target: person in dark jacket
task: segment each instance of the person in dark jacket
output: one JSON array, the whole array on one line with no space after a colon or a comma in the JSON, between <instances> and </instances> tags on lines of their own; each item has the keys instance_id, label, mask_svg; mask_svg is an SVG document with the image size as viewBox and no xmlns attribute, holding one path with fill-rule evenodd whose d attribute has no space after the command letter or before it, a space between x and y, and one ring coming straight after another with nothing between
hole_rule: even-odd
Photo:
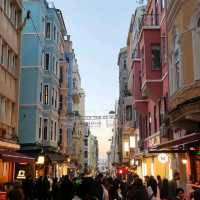
<instances>
[{"instance_id":1,"label":"person in dark jacket","mask_svg":"<svg viewBox=\"0 0 200 200\"><path fill-rule=\"evenodd\" d=\"M19 186L14 186L14 188L9 192L7 196L8 200L25 200L25 198L22 188Z\"/></svg>"},{"instance_id":2,"label":"person in dark jacket","mask_svg":"<svg viewBox=\"0 0 200 200\"><path fill-rule=\"evenodd\" d=\"M185 200L185 193L183 189L181 188L177 188L176 193L176 200Z\"/></svg>"},{"instance_id":3,"label":"person in dark jacket","mask_svg":"<svg viewBox=\"0 0 200 200\"><path fill-rule=\"evenodd\" d=\"M168 199L171 200L175 200L176 198L176 193L178 186L177 182L180 180L180 174L179 172L175 172L173 176L173 180L171 180L168 184Z\"/></svg>"},{"instance_id":4,"label":"person in dark jacket","mask_svg":"<svg viewBox=\"0 0 200 200\"><path fill-rule=\"evenodd\" d=\"M43 199L45 200L49 200L49 196L50 184L48 180L48 178L46 175L43 180L43 188L42 186L43 190Z\"/></svg>"},{"instance_id":5,"label":"person in dark jacket","mask_svg":"<svg viewBox=\"0 0 200 200\"><path fill-rule=\"evenodd\" d=\"M150 176L150 177L147 183L147 187L151 187L151 188L153 192L154 197L158 196L157 195L157 186L158 186L157 182L153 176Z\"/></svg>"},{"instance_id":6,"label":"person in dark jacket","mask_svg":"<svg viewBox=\"0 0 200 200\"><path fill-rule=\"evenodd\" d=\"M86 175L82 178L82 182L78 189L77 194L82 200L102 200L103 196L103 190L102 186L89 175L88 174Z\"/></svg>"},{"instance_id":7,"label":"person in dark jacket","mask_svg":"<svg viewBox=\"0 0 200 200\"><path fill-rule=\"evenodd\" d=\"M128 192L127 196L127 200L148 200L148 195L146 191L145 186L143 184L142 180L138 178L138 179L135 180L132 186L130 186Z\"/></svg>"},{"instance_id":8,"label":"person in dark jacket","mask_svg":"<svg viewBox=\"0 0 200 200\"><path fill-rule=\"evenodd\" d=\"M56 178L53 179L52 192L52 196L53 200L57 200L59 197L59 190L58 179Z\"/></svg>"},{"instance_id":9,"label":"person in dark jacket","mask_svg":"<svg viewBox=\"0 0 200 200\"><path fill-rule=\"evenodd\" d=\"M160 191L160 196L161 200L167 200L168 198L168 179L163 179L162 184Z\"/></svg>"},{"instance_id":10,"label":"person in dark jacket","mask_svg":"<svg viewBox=\"0 0 200 200\"><path fill-rule=\"evenodd\" d=\"M72 200L74 196L75 192L74 186L72 182L70 181L68 176L67 175L63 178L63 182L62 180L60 187L61 199L64 200Z\"/></svg>"}]
</instances>

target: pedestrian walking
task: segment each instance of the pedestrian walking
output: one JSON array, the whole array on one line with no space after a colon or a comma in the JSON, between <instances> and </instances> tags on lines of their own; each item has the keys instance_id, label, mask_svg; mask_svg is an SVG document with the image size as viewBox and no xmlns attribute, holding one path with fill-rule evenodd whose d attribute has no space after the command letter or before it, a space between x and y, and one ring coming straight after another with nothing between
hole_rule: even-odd
<instances>
[{"instance_id":1,"label":"pedestrian walking","mask_svg":"<svg viewBox=\"0 0 200 200\"><path fill-rule=\"evenodd\" d=\"M161 200L167 200L168 198L168 179L163 179L162 184L160 191L160 196Z\"/></svg>"},{"instance_id":2,"label":"pedestrian walking","mask_svg":"<svg viewBox=\"0 0 200 200\"><path fill-rule=\"evenodd\" d=\"M176 191L176 200L185 200L185 193L183 189L182 188L178 188Z\"/></svg>"},{"instance_id":3,"label":"pedestrian walking","mask_svg":"<svg viewBox=\"0 0 200 200\"><path fill-rule=\"evenodd\" d=\"M22 187L18 186L20 185L15 185L11 191L9 192L7 196L8 200L25 200L24 192L23 191Z\"/></svg>"},{"instance_id":4,"label":"pedestrian walking","mask_svg":"<svg viewBox=\"0 0 200 200\"><path fill-rule=\"evenodd\" d=\"M130 185L127 196L127 200L148 200L148 195L145 187L142 180L139 178L137 178L132 185L131 187Z\"/></svg>"},{"instance_id":5,"label":"pedestrian walking","mask_svg":"<svg viewBox=\"0 0 200 200\"><path fill-rule=\"evenodd\" d=\"M178 186L178 182L180 181L180 174L179 172L175 172L173 176L173 180L170 181L168 185L168 199L171 200L175 200L176 198L176 194Z\"/></svg>"},{"instance_id":6,"label":"pedestrian walking","mask_svg":"<svg viewBox=\"0 0 200 200\"><path fill-rule=\"evenodd\" d=\"M149 200L155 200L157 196L157 189L158 185L157 182L153 176L150 176L150 177L147 183L147 191Z\"/></svg>"}]
</instances>

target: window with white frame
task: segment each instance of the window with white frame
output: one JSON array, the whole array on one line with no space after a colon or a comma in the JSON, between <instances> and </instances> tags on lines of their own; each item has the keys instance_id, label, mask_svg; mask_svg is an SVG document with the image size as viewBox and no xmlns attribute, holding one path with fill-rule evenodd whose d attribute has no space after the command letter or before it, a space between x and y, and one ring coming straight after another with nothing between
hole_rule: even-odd
<instances>
[{"instance_id":1,"label":"window with white frame","mask_svg":"<svg viewBox=\"0 0 200 200\"><path fill-rule=\"evenodd\" d=\"M51 120L51 134L50 132L51 135L50 137L52 141L53 139L53 120Z\"/></svg>"},{"instance_id":2,"label":"window with white frame","mask_svg":"<svg viewBox=\"0 0 200 200\"><path fill-rule=\"evenodd\" d=\"M50 22L46 22L45 31L45 35L46 39L51 39L51 23Z\"/></svg>"},{"instance_id":3,"label":"window with white frame","mask_svg":"<svg viewBox=\"0 0 200 200\"><path fill-rule=\"evenodd\" d=\"M2 43L2 47L1 54L1 64L6 65L6 45L3 41Z\"/></svg>"},{"instance_id":4,"label":"window with white frame","mask_svg":"<svg viewBox=\"0 0 200 200\"><path fill-rule=\"evenodd\" d=\"M54 26L53 33L53 37L55 41L56 39L56 26Z\"/></svg>"},{"instance_id":5,"label":"window with white frame","mask_svg":"<svg viewBox=\"0 0 200 200\"><path fill-rule=\"evenodd\" d=\"M44 140L47 140L48 134L48 119L44 119L43 122L43 136Z\"/></svg>"},{"instance_id":6,"label":"window with white frame","mask_svg":"<svg viewBox=\"0 0 200 200\"><path fill-rule=\"evenodd\" d=\"M40 102L42 102L43 90L43 83L41 81L40 86Z\"/></svg>"},{"instance_id":7,"label":"window with white frame","mask_svg":"<svg viewBox=\"0 0 200 200\"><path fill-rule=\"evenodd\" d=\"M53 55L52 60L52 72L55 73L55 57Z\"/></svg>"},{"instance_id":8,"label":"window with white frame","mask_svg":"<svg viewBox=\"0 0 200 200\"><path fill-rule=\"evenodd\" d=\"M44 66L44 70L48 70L47 71L49 70L50 62L50 53L45 53Z\"/></svg>"},{"instance_id":9,"label":"window with white frame","mask_svg":"<svg viewBox=\"0 0 200 200\"><path fill-rule=\"evenodd\" d=\"M194 79L196 80L200 80L200 12L198 12L197 17L194 17L195 20L193 20L194 22L192 23L193 31L192 35L193 39L193 52L194 68Z\"/></svg>"},{"instance_id":10,"label":"window with white frame","mask_svg":"<svg viewBox=\"0 0 200 200\"><path fill-rule=\"evenodd\" d=\"M39 125L38 136L40 140L42 136L42 117L40 117L39 120Z\"/></svg>"},{"instance_id":11,"label":"window with white frame","mask_svg":"<svg viewBox=\"0 0 200 200\"><path fill-rule=\"evenodd\" d=\"M57 122L55 122L54 125L54 141L56 141L57 133Z\"/></svg>"},{"instance_id":12,"label":"window with white frame","mask_svg":"<svg viewBox=\"0 0 200 200\"><path fill-rule=\"evenodd\" d=\"M51 104L53 107L54 103L54 97L55 91L53 87L52 89L52 99Z\"/></svg>"},{"instance_id":13,"label":"window with white frame","mask_svg":"<svg viewBox=\"0 0 200 200\"><path fill-rule=\"evenodd\" d=\"M57 108L58 98L58 91L56 89L55 100L55 108Z\"/></svg>"},{"instance_id":14,"label":"window with white frame","mask_svg":"<svg viewBox=\"0 0 200 200\"><path fill-rule=\"evenodd\" d=\"M58 61L56 60L55 65L55 69L56 71L55 73L58 77Z\"/></svg>"},{"instance_id":15,"label":"window with white frame","mask_svg":"<svg viewBox=\"0 0 200 200\"><path fill-rule=\"evenodd\" d=\"M48 105L49 97L49 90L48 85L45 85L44 88L44 104L47 105Z\"/></svg>"}]
</instances>

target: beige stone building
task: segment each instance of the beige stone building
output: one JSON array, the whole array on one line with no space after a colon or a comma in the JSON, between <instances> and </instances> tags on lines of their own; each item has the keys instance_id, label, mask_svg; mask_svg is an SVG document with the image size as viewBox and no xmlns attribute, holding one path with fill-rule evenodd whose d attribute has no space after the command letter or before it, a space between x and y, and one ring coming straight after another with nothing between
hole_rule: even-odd
<instances>
[{"instance_id":1,"label":"beige stone building","mask_svg":"<svg viewBox=\"0 0 200 200\"><path fill-rule=\"evenodd\" d=\"M19 97L19 88L20 66L20 30L22 15L21 17L22 9L22 4L21 0L0 0L0 150L16 150L21 147L17 144L18 126ZM0 163L0 182L6 182L13 179L13 173L14 163L8 160L6 162L2 159L3 155L1 152Z\"/></svg>"}]
</instances>

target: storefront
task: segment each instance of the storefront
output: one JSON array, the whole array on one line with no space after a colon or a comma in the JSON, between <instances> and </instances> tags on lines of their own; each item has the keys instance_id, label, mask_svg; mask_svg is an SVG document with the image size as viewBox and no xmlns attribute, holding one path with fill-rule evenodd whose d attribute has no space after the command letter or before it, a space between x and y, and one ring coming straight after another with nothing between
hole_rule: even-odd
<instances>
[{"instance_id":1,"label":"storefront","mask_svg":"<svg viewBox=\"0 0 200 200\"><path fill-rule=\"evenodd\" d=\"M26 155L9 150L0 150L0 183L3 184L10 182L12 182L17 179L17 177L20 171L22 172L23 171L25 177L28 176L32 176L36 175L34 173L35 159L31 157L26 156Z\"/></svg>"}]
</instances>

